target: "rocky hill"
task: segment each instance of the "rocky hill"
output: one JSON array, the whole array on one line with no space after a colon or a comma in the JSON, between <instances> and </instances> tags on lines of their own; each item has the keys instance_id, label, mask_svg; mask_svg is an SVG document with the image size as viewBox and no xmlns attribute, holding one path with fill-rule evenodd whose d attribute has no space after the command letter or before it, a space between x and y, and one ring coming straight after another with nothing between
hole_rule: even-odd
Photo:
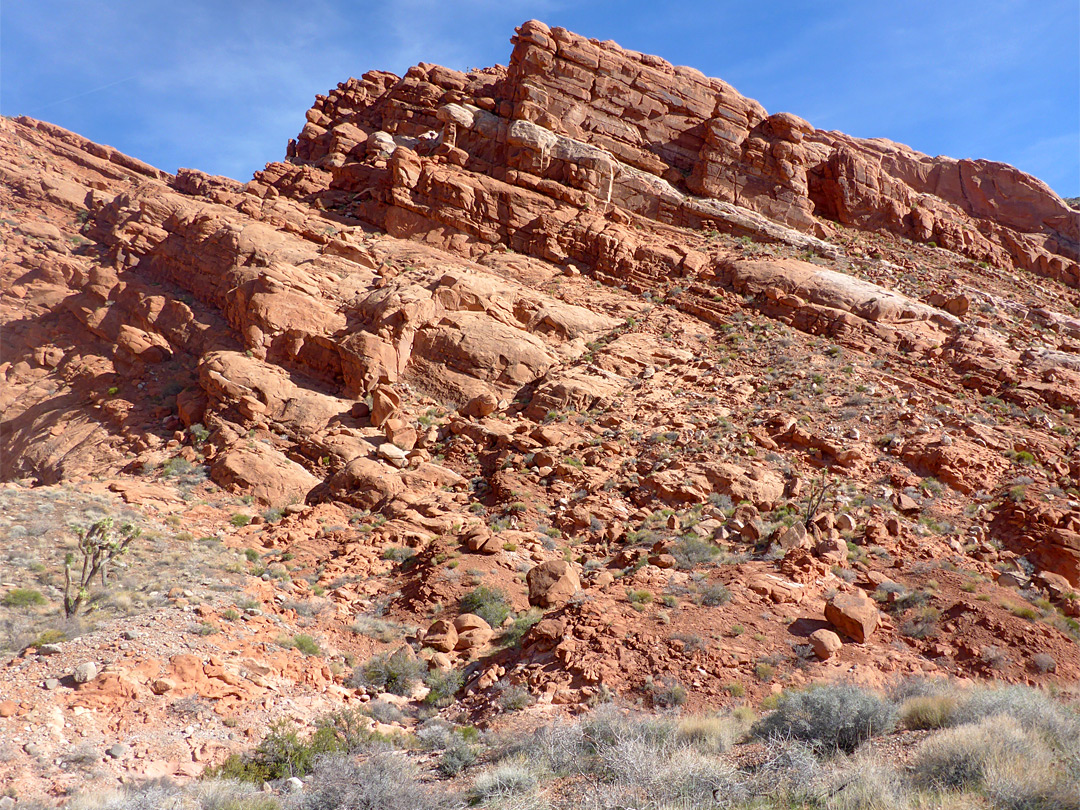
<instances>
[{"instance_id":1,"label":"rocky hill","mask_svg":"<svg viewBox=\"0 0 1080 810\"><path fill-rule=\"evenodd\" d=\"M142 776L193 775L258 738L276 717L307 721L336 707L366 704L382 691L351 668L391 651L462 679L444 711L500 723L511 691L540 716L610 698L716 708L821 679L880 686L909 675L1069 685L1080 679L1080 216L1040 181L1002 163L925 156L899 144L822 131L790 113L773 113L698 71L530 21L517 29L509 65L463 73L422 63L402 77L374 70L319 97L285 156L245 183L184 169L173 176L53 125L26 118L0 120L2 322L0 636L1 787L59 795L88 779L67 753L83 745L101 784ZM67 527L111 514L143 525L143 535L84 615L63 618L64 556L78 547Z\"/></svg>"}]
</instances>

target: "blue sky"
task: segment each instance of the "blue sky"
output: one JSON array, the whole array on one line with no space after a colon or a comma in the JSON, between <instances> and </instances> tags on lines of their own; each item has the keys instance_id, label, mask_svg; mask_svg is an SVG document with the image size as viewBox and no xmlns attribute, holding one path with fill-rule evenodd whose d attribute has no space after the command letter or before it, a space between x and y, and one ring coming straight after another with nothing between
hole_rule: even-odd
<instances>
[{"instance_id":1,"label":"blue sky","mask_svg":"<svg viewBox=\"0 0 1080 810\"><path fill-rule=\"evenodd\" d=\"M791 111L817 126L863 137L886 137L930 154L986 158L1010 163L1041 178L1063 196L1080 196L1080 4L1075 0L910 0L905 4L860 0L757 2L564 2L560 0L385 0L381 3L325 0L4 0L0 6L0 113L47 119L172 172L182 165L245 180L265 163L284 156L286 140L298 133L315 95L373 67L401 73L420 60L462 69L508 62L513 27L530 17L688 65L725 80L772 111Z\"/></svg>"}]
</instances>

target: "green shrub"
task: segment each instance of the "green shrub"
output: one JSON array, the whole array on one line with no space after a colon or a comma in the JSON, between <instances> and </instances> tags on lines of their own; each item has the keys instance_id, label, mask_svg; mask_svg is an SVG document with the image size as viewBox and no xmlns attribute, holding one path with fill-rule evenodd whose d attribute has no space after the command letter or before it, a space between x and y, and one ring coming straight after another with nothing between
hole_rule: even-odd
<instances>
[{"instance_id":1,"label":"green shrub","mask_svg":"<svg viewBox=\"0 0 1080 810\"><path fill-rule=\"evenodd\" d=\"M270 731L250 755L232 755L221 765L206 772L208 776L260 784L266 781L291 777L301 777L311 773L318 758L333 753L345 751L345 742L333 727L325 726L320 728L308 739L301 739L298 730L287 722L281 721L271 727Z\"/></svg>"},{"instance_id":2,"label":"green shrub","mask_svg":"<svg viewBox=\"0 0 1080 810\"><path fill-rule=\"evenodd\" d=\"M504 592L496 588L485 586L478 586L462 598L460 602L460 609L462 613L472 613L483 619L494 628L501 626L511 612L511 606Z\"/></svg>"},{"instance_id":3,"label":"green shrub","mask_svg":"<svg viewBox=\"0 0 1080 810\"><path fill-rule=\"evenodd\" d=\"M722 583L711 583L701 588L699 592L700 603L705 606L720 606L725 604L730 600L731 596L730 592Z\"/></svg>"},{"instance_id":4,"label":"green shrub","mask_svg":"<svg viewBox=\"0 0 1080 810\"><path fill-rule=\"evenodd\" d=\"M299 634L293 637L293 646L299 651L307 656L317 656L322 653L318 644L312 636L305 634Z\"/></svg>"},{"instance_id":5,"label":"green shrub","mask_svg":"<svg viewBox=\"0 0 1080 810\"><path fill-rule=\"evenodd\" d=\"M776 710L753 726L752 733L759 738L789 738L807 743L821 754L836 749L850 754L862 742L870 737L891 732L896 724L896 709L891 703L873 693L853 685L830 684L810 688L802 691L785 691L780 697Z\"/></svg>"},{"instance_id":6,"label":"green shrub","mask_svg":"<svg viewBox=\"0 0 1080 810\"><path fill-rule=\"evenodd\" d=\"M464 677L462 671L455 669L444 672L437 670L430 670L423 680L430 690L423 702L441 708L451 705L456 694L464 686Z\"/></svg>"},{"instance_id":7,"label":"green shrub","mask_svg":"<svg viewBox=\"0 0 1080 810\"><path fill-rule=\"evenodd\" d=\"M508 647L517 646L530 629L543 618L543 611L538 608L532 608L516 616L513 624L500 636L500 643Z\"/></svg>"},{"instance_id":8,"label":"green shrub","mask_svg":"<svg viewBox=\"0 0 1080 810\"><path fill-rule=\"evenodd\" d=\"M688 537L682 539L671 548L670 552L675 558L677 566L682 569L691 569L699 565L714 561L721 553L720 549L710 543L695 537Z\"/></svg>"},{"instance_id":9,"label":"green shrub","mask_svg":"<svg viewBox=\"0 0 1080 810\"><path fill-rule=\"evenodd\" d=\"M46 598L37 590L22 588L16 588L6 593L0 604L6 607L20 608L27 607L40 606L47 603Z\"/></svg>"},{"instance_id":10,"label":"green shrub","mask_svg":"<svg viewBox=\"0 0 1080 810\"><path fill-rule=\"evenodd\" d=\"M379 654L355 669L348 683L353 687L371 687L394 694L403 696L411 694L424 672L424 665L410 649L404 647L391 654Z\"/></svg>"},{"instance_id":11,"label":"green shrub","mask_svg":"<svg viewBox=\"0 0 1080 810\"><path fill-rule=\"evenodd\" d=\"M238 528L248 525L251 521L251 516L241 513L236 513L230 519L230 524Z\"/></svg>"}]
</instances>

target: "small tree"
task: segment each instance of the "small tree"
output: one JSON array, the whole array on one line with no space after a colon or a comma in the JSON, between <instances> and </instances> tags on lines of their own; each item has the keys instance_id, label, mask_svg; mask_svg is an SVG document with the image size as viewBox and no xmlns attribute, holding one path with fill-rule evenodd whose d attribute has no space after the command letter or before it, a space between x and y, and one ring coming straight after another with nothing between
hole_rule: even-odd
<instances>
[{"instance_id":1,"label":"small tree","mask_svg":"<svg viewBox=\"0 0 1080 810\"><path fill-rule=\"evenodd\" d=\"M805 508L804 527L809 530L819 511L825 502L830 492L831 482L824 470L818 482L811 481L810 487L807 496Z\"/></svg>"},{"instance_id":2,"label":"small tree","mask_svg":"<svg viewBox=\"0 0 1080 810\"><path fill-rule=\"evenodd\" d=\"M78 552L69 552L65 558L65 575L64 608L68 618L76 615L89 594L89 586L99 576L103 588L107 586L108 563L126 552L130 544L141 534L141 530L130 524L125 524L114 530L112 517L106 517L93 524L87 529L78 528L74 530L79 540ZM81 571L73 581L72 569L77 563L81 555Z\"/></svg>"}]
</instances>

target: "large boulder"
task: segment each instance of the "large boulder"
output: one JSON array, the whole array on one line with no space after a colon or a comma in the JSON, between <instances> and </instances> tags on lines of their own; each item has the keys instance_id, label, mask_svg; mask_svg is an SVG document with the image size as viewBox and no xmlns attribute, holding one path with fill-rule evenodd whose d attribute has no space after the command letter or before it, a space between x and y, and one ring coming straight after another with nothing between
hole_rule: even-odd
<instances>
[{"instance_id":1,"label":"large boulder","mask_svg":"<svg viewBox=\"0 0 1080 810\"><path fill-rule=\"evenodd\" d=\"M457 630L453 623L445 619L440 619L433 623L425 633L424 640L425 645L441 652L452 652L456 648L459 639Z\"/></svg>"},{"instance_id":2,"label":"large boulder","mask_svg":"<svg viewBox=\"0 0 1080 810\"><path fill-rule=\"evenodd\" d=\"M864 643L878 626L879 614L875 601L861 591L852 593L844 593L836 595L825 606L825 617L836 629L858 643Z\"/></svg>"},{"instance_id":3,"label":"large boulder","mask_svg":"<svg viewBox=\"0 0 1080 810\"><path fill-rule=\"evenodd\" d=\"M453 626L457 634L457 640L454 649L458 651L466 651L481 647L488 643L494 635L492 628L484 619L474 614L461 614L454 622Z\"/></svg>"},{"instance_id":4,"label":"large boulder","mask_svg":"<svg viewBox=\"0 0 1080 810\"><path fill-rule=\"evenodd\" d=\"M563 604L582 588L577 572L571 564L563 560L552 560L536 566L528 572L527 577L530 604L542 607L555 607Z\"/></svg>"},{"instance_id":5,"label":"large boulder","mask_svg":"<svg viewBox=\"0 0 1080 810\"><path fill-rule=\"evenodd\" d=\"M217 457L211 467L210 474L214 482L227 489L238 490L249 494L261 503L282 506L296 502L303 502L310 491L320 483L319 479L275 449L254 442L246 445L235 447Z\"/></svg>"}]
</instances>

